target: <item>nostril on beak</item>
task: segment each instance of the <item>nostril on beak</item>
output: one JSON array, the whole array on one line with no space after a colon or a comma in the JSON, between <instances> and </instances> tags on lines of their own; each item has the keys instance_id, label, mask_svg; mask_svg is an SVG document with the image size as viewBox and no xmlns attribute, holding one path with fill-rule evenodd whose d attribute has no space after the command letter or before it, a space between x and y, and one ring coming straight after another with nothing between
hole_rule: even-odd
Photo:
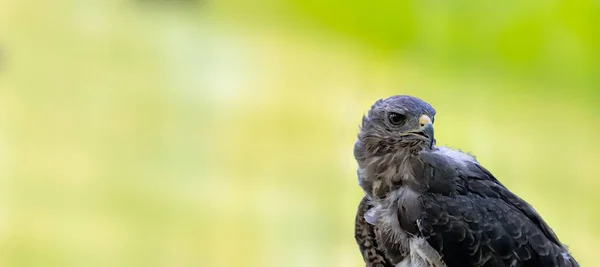
<instances>
[{"instance_id":1,"label":"nostril on beak","mask_svg":"<svg viewBox=\"0 0 600 267\"><path fill-rule=\"evenodd\" d=\"M432 123L432 121L429 116L425 115L422 115L419 119L419 123L421 127L423 127L427 125Z\"/></svg>"}]
</instances>

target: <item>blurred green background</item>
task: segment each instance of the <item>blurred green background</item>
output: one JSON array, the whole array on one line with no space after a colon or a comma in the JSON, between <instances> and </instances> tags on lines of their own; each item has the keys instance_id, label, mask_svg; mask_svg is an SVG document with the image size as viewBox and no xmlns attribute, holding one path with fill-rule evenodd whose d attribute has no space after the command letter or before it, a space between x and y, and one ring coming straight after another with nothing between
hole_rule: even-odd
<instances>
[{"instance_id":1,"label":"blurred green background","mask_svg":"<svg viewBox=\"0 0 600 267\"><path fill-rule=\"evenodd\" d=\"M427 100L437 109L436 130L437 142L471 152L506 185L536 207L583 266L594 266L600 242L599 118L600 84L600 3L592 0L483 1L471 0L443 1L242 0L164 1L71 0L37 1L0 0L0 266L340 266L364 266L353 239L354 211L363 191L357 186L352 149L361 117L375 100L396 94L411 94Z\"/></svg>"}]
</instances>

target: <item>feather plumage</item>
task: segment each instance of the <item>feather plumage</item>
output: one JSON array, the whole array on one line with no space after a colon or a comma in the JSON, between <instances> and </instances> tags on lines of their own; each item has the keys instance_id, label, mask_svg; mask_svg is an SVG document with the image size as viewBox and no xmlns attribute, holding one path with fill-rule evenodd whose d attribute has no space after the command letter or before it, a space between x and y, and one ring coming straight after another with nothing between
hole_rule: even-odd
<instances>
[{"instance_id":1,"label":"feather plumage","mask_svg":"<svg viewBox=\"0 0 600 267\"><path fill-rule=\"evenodd\" d=\"M365 118L354 151L359 167L359 182L365 191L365 197L361 201L356 217L356 229L355 236L367 267L375 266L382 267L396 266L415 267L579 267L578 263L572 257L553 231L532 206L508 190L471 155L444 147L434 147L432 136L428 139L413 130L418 128L414 116L435 116L435 110L421 100L407 96L397 96L376 102ZM396 128L385 123L385 115L389 112L405 112L407 123Z\"/></svg>"}]
</instances>

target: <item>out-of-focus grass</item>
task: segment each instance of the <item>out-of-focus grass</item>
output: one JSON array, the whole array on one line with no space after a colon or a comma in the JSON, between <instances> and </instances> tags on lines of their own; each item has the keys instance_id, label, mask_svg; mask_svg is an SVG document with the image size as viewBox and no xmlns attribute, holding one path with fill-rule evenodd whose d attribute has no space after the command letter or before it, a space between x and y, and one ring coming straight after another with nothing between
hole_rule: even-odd
<instances>
[{"instance_id":1,"label":"out-of-focus grass","mask_svg":"<svg viewBox=\"0 0 600 267\"><path fill-rule=\"evenodd\" d=\"M353 240L354 209L362 193L356 182L352 147L361 116L374 100L394 94L412 94L430 101L438 111L436 130L438 142L472 152L507 186L534 205L584 266L590 266L600 243L598 181L600 157L597 80L598 36L595 21L598 7L591 2L508 2L499 6L487 6L474 1L458 1L456 5L423 2L392 6L336 1L223 1L172 5L165 2L89 1L63 1L32 3L5 0L0 2L0 29L3 54L0 75L0 266L361 266L361 259Z\"/></svg>"}]
</instances>

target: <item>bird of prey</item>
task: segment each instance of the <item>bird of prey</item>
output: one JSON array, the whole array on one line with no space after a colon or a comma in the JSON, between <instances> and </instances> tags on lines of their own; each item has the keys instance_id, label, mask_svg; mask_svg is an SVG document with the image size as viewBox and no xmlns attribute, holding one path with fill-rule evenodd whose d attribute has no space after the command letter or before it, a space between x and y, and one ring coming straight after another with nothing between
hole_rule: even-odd
<instances>
[{"instance_id":1,"label":"bird of prey","mask_svg":"<svg viewBox=\"0 0 600 267\"><path fill-rule=\"evenodd\" d=\"M432 106L416 97L400 95L377 101L363 118L358 137L354 147L354 155L358 165L358 182L366 194L358 206L355 224L355 238L367 267L575 267L579 265L549 226L529 204L507 189L471 155L435 144L433 125L436 112Z\"/></svg>"}]
</instances>

